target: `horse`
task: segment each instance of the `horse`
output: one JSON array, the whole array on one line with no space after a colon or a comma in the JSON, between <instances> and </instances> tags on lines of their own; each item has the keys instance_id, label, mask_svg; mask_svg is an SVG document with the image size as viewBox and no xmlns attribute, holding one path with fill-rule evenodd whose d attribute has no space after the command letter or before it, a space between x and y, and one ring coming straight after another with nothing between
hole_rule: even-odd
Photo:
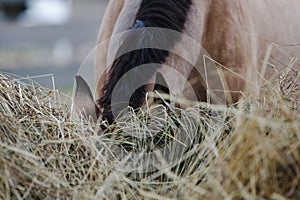
<instances>
[{"instance_id":1,"label":"horse","mask_svg":"<svg viewBox=\"0 0 300 200\"><path fill-rule=\"evenodd\" d=\"M119 112L129 105L135 109L140 108L145 101L147 93L156 90L161 84L163 90L169 93L171 102L175 102L179 99L190 99L198 101L211 102L221 96L224 100L220 103L234 103L240 100L244 95L257 94L261 85L287 68L291 57L298 57L300 53L300 25L297 21L300 17L300 0L294 0L253 0L249 1L233 0L229 1L221 0L110 0L101 24L97 42L101 47L97 52L95 60L95 71L97 82L97 102L94 101L89 88L82 77L77 76L77 87L75 97L75 101L80 110L84 110L87 116L92 116L96 121L100 116L111 124ZM299 62L293 65L299 70Z\"/></svg>"}]
</instances>

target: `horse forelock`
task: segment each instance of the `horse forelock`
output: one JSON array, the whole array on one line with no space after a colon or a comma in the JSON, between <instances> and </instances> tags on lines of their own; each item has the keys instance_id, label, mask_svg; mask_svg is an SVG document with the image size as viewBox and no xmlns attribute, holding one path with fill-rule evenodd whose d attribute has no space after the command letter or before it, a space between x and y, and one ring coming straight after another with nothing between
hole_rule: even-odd
<instances>
[{"instance_id":1,"label":"horse forelock","mask_svg":"<svg viewBox=\"0 0 300 200\"><path fill-rule=\"evenodd\" d=\"M165 50L150 48L146 48L142 49L137 49L124 54L116 54L121 56L117 57L109 70L107 80L103 88L103 96L96 101L99 107L103 108L102 117L108 120L109 124L113 122L112 105L112 95L114 91L120 98L128 96L128 92L132 90L135 85L134 83L145 80L150 80L155 74L157 67L150 68L145 71L133 70L137 67L146 64L152 63L163 64L170 53ZM184 28L188 13L192 3L192 0L142 0L141 6L136 15L135 23L131 26L130 30L133 30L142 28L155 27L174 30L175 31L182 32ZM134 35L129 34L117 51L121 52L129 46L133 44L136 46L143 46L143 42L149 37L149 33L141 32L138 38ZM129 105L134 108L138 108L143 104L147 90L147 85L143 85L136 90L130 97ZM133 74L126 78L123 82L120 80L122 76L132 70ZM172 48L179 38L174 38L169 45L167 49ZM157 40L162 41L169 36L162 31L161 37ZM119 88L115 89L116 84L120 86ZM118 104L123 102L114 102Z\"/></svg>"}]
</instances>

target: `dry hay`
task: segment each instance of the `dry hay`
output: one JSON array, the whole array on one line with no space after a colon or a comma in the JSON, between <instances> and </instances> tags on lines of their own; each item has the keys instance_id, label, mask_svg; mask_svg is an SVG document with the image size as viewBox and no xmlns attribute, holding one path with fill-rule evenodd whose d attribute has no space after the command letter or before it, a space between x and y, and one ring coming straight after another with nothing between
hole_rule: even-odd
<instances>
[{"instance_id":1,"label":"dry hay","mask_svg":"<svg viewBox=\"0 0 300 200\"><path fill-rule=\"evenodd\" d=\"M294 82L300 77L296 72L290 71L278 79L265 85L257 98L248 98L233 106L211 106L203 104L184 110L178 109L174 110L170 107L157 106L143 109L137 114L132 111L120 118L117 123L104 132L100 129L100 124L94 124L73 114L66 101L71 99L55 91L43 88L30 81L26 84L9 75L2 73L0 77L0 185L0 199L279 199L300 199L300 143L299 86ZM151 166L146 164L141 170L150 169L152 170L135 172L129 170L142 163L134 163L136 158L125 152L143 151L152 152L154 144L163 146L175 140L174 133L179 130L183 135L194 136L192 143L183 155L174 160L168 166L162 154L157 153L150 159L155 159ZM120 151L125 155L118 155Z\"/></svg>"}]
</instances>

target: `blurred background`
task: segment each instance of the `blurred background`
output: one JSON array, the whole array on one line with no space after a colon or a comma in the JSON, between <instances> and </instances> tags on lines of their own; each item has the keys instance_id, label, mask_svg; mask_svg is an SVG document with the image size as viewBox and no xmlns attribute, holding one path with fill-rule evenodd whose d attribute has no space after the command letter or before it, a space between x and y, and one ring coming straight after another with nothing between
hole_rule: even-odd
<instances>
[{"instance_id":1,"label":"blurred background","mask_svg":"<svg viewBox=\"0 0 300 200\"><path fill-rule=\"evenodd\" d=\"M26 77L40 77L33 79L43 86L52 88L52 81L50 76L43 77L39 75L53 74L56 88L64 92L72 90L74 80L74 76L84 60L95 46L98 31L108 0L0 0L0 71L7 72Z\"/></svg>"}]
</instances>

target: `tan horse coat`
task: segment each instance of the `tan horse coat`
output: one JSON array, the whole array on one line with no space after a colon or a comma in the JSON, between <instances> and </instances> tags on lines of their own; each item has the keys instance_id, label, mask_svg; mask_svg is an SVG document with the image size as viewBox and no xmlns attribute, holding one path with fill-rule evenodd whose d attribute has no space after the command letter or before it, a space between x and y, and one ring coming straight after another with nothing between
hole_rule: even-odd
<instances>
[{"instance_id":1,"label":"tan horse coat","mask_svg":"<svg viewBox=\"0 0 300 200\"><path fill-rule=\"evenodd\" d=\"M237 101L242 96L241 92L248 94L255 94L259 90L259 86L272 76L274 72L283 70L288 64L291 57L300 57L300 24L297 19L300 19L300 0L294 0L210 0L193 0L193 4L189 12L183 33L187 35L199 43L207 52L208 56L218 64L218 78L221 80L214 82L222 85L209 85L207 80L202 80L192 85L200 100L205 100L200 96L206 96L207 88L220 89L227 91L226 102L232 103ZM109 38L118 33L125 31L134 24L135 16L139 9L142 0L110 0L100 28L97 44L101 44L96 57L95 68L96 74L104 74L100 77L97 77L97 85L98 99L103 95L102 89L107 79L106 74L108 65L109 49L110 43ZM180 72L184 77L195 78L193 71L193 65L199 63L203 63L203 54L191 48L186 48L191 51L181 53L191 55L196 58L195 63L188 63L174 54L170 54L165 64ZM163 67L158 70L163 76L170 88L171 96L182 96L188 98L189 94L186 90L186 83L181 79L174 79L174 74L165 67ZM264 63L265 60L277 68L273 69ZM174 48L180 47L180 45L185 45L185 41L180 41ZM299 70L299 62L293 66Z\"/></svg>"}]
</instances>

